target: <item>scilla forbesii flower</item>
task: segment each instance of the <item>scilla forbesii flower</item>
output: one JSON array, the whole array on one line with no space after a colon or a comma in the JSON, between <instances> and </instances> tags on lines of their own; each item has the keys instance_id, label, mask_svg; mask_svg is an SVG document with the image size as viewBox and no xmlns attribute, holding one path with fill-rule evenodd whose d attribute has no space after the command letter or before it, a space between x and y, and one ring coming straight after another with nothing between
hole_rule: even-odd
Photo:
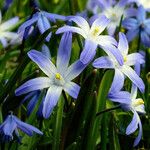
<instances>
[{"instance_id":1,"label":"scilla forbesii flower","mask_svg":"<svg viewBox=\"0 0 150 150\"><path fill-rule=\"evenodd\" d=\"M19 43L20 42L19 35L17 33L13 32L10 31L11 28L15 25L16 25L19 20L19 18L17 17L15 17L5 22L2 22L2 15L0 10L0 42L4 48L11 44Z\"/></svg>"},{"instance_id":2,"label":"scilla forbesii flower","mask_svg":"<svg viewBox=\"0 0 150 150\"><path fill-rule=\"evenodd\" d=\"M28 35L28 34L24 32L27 32L25 31L30 32L30 29L35 23L38 28L41 34L42 34L48 29L51 27L50 22L56 22L56 19L64 20L66 19L65 16L54 14L39 10L40 9L36 9L36 13L31 16L28 20L19 27L18 32L19 33L21 37L25 38L27 37L23 37ZM51 36L51 32L46 38L46 41L49 41Z\"/></svg>"},{"instance_id":3,"label":"scilla forbesii flower","mask_svg":"<svg viewBox=\"0 0 150 150\"><path fill-rule=\"evenodd\" d=\"M85 39L85 43L84 48L80 56L80 60L85 64L89 63L94 57L96 53L96 49L98 45L105 50L106 53L110 53L110 52L116 57L120 64L122 64L122 58L120 52L118 52L114 45L118 44L117 43L116 41L113 37L106 35L100 35L104 30L109 23L110 22L109 19L104 16L102 16L95 20L91 26L91 27L85 19L79 16L70 16L68 17L69 21L74 21L78 26L79 27L75 27L66 25L63 27L59 28L56 32L57 34L65 32L74 32L82 35Z\"/></svg>"},{"instance_id":4,"label":"scilla forbesii flower","mask_svg":"<svg viewBox=\"0 0 150 150\"><path fill-rule=\"evenodd\" d=\"M137 137L134 142L134 146L138 145L139 141L141 140L142 134L142 126L140 118L138 114L138 113L143 114L145 114L144 103L144 102L141 98L137 98L137 86L134 84L132 84L132 86L131 93L125 91L121 91L122 88L124 83L124 80L122 76L119 77L118 74L115 74L115 75L111 88L109 92L108 97L111 101L120 103L120 106L126 111L132 111L133 113L133 117L131 122L128 126L126 130L126 133L127 135L131 134L136 131L139 126L139 133ZM140 75L140 64L136 64L135 66L135 70L138 75Z\"/></svg>"},{"instance_id":5,"label":"scilla forbesii flower","mask_svg":"<svg viewBox=\"0 0 150 150\"><path fill-rule=\"evenodd\" d=\"M144 59L142 55L140 53L136 53L128 54L128 43L126 37L123 33L119 33L119 37L118 50L119 51L121 52L123 59L124 57L124 61L123 65L120 65L116 60L113 55L105 56L101 56L103 57L98 58L93 62L93 66L97 68L106 68L115 69L115 71L119 72L119 74L125 75L139 88L141 92L144 92L145 86L142 80L131 67L131 66L135 65L137 60L138 60L139 63L144 63Z\"/></svg>"},{"instance_id":6,"label":"scilla forbesii flower","mask_svg":"<svg viewBox=\"0 0 150 150\"><path fill-rule=\"evenodd\" d=\"M63 90L69 94L71 96L76 99L78 95L80 88L77 84L71 81L73 79L79 75L83 70L86 66L79 60L78 60L69 67L68 66L70 57L72 42L72 34L70 33L65 33L62 37L59 48L57 56L56 68L54 65L50 60L49 58L42 54L42 53L35 50L30 50L32 51L28 52L28 56L32 59L48 77L40 77L33 79L30 80L25 83L17 89L16 90L16 95L19 95L27 93L33 91L41 89L48 88L48 90L43 103L43 115L46 119L47 118L49 117L53 109L56 105L59 98Z\"/></svg>"},{"instance_id":7,"label":"scilla forbesii flower","mask_svg":"<svg viewBox=\"0 0 150 150\"><path fill-rule=\"evenodd\" d=\"M127 18L123 21L123 25L127 30L128 28L127 35L126 33L128 40L128 41L132 41L136 36L140 35L141 42L146 46L150 47L150 19L146 19L146 10L142 7L144 6L140 6L137 11L136 18Z\"/></svg>"},{"instance_id":8,"label":"scilla forbesii flower","mask_svg":"<svg viewBox=\"0 0 150 150\"><path fill-rule=\"evenodd\" d=\"M121 17L125 17L134 16L135 14L135 9L131 8L126 8L127 1L123 0L118 1L120 2L109 0L96 0L97 5L99 8L98 10L97 8L97 13L95 13L95 14L91 19L91 21L93 21L101 15L103 14L104 15L109 19L110 19L110 23L108 24L107 29L109 35L114 35L115 32L117 27L119 27L121 19Z\"/></svg>"},{"instance_id":9,"label":"scilla forbesii flower","mask_svg":"<svg viewBox=\"0 0 150 150\"><path fill-rule=\"evenodd\" d=\"M18 129L23 130L21 131L27 134L27 135L32 136L34 131L36 133L37 133L41 135L43 135L43 134L40 130L33 126L23 122L18 118L15 116L11 114L9 115L8 115L4 122L0 125L0 136L2 136L2 142L9 141L13 140L13 137L14 135L18 137L19 143L20 141L20 139Z\"/></svg>"}]
</instances>

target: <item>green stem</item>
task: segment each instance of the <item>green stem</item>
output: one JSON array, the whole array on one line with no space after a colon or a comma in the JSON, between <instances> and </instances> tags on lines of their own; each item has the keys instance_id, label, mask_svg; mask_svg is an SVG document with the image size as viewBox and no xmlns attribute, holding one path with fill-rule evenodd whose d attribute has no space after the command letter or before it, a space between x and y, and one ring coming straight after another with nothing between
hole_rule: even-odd
<instances>
[{"instance_id":1,"label":"green stem","mask_svg":"<svg viewBox=\"0 0 150 150\"><path fill-rule=\"evenodd\" d=\"M98 116L106 112L111 112L109 111L115 110L121 108L119 104L118 106L112 108L106 109L97 113L96 116Z\"/></svg>"},{"instance_id":2,"label":"green stem","mask_svg":"<svg viewBox=\"0 0 150 150\"><path fill-rule=\"evenodd\" d=\"M139 52L141 45L141 29L139 32L138 43L137 48L137 52Z\"/></svg>"},{"instance_id":3,"label":"green stem","mask_svg":"<svg viewBox=\"0 0 150 150\"><path fill-rule=\"evenodd\" d=\"M52 150L59 150L60 148L60 138L61 134L62 124L63 110L64 104L64 100L61 96L61 98L58 103L57 113L56 116L56 120L54 128L54 140L52 146Z\"/></svg>"},{"instance_id":4,"label":"green stem","mask_svg":"<svg viewBox=\"0 0 150 150\"><path fill-rule=\"evenodd\" d=\"M105 113L102 118L101 132L101 148L102 150L106 150L107 148L106 149L107 143L107 128L108 126L107 121L107 117Z\"/></svg>"}]
</instances>

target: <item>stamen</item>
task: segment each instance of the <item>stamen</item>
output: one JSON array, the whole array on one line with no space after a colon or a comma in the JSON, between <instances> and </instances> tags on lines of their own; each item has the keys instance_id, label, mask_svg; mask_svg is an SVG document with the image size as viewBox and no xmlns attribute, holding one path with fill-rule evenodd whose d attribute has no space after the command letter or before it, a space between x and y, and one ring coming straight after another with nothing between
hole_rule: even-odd
<instances>
[{"instance_id":1,"label":"stamen","mask_svg":"<svg viewBox=\"0 0 150 150\"><path fill-rule=\"evenodd\" d=\"M125 63L127 60L127 56L123 56L125 57L123 58Z\"/></svg>"},{"instance_id":2,"label":"stamen","mask_svg":"<svg viewBox=\"0 0 150 150\"><path fill-rule=\"evenodd\" d=\"M61 79L61 75L58 73L56 73L55 76L56 79L60 80Z\"/></svg>"},{"instance_id":3,"label":"stamen","mask_svg":"<svg viewBox=\"0 0 150 150\"><path fill-rule=\"evenodd\" d=\"M100 31L99 27L95 27L95 28L92 33L94 36L98 35L99 31Z\"/></svg>"},{"instance_id":4,"label":"stamen","mask_svg":"<svg viewBox=\"0 0 150 150\"><path fill-rule=\"evenodd\" d=\"M137 99L138 100L134 103L134 107L135 106L143 105L144 103L143 99Z\"/></svg>"}]
</instances>

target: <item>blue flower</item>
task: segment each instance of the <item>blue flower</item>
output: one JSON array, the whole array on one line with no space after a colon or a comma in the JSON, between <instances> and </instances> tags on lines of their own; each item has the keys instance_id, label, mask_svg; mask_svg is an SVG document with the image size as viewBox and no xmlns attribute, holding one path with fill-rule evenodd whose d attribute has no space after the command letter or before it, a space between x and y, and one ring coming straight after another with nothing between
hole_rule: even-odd
<instances>
[{"instance_id":1,"label":"blue flower","mask_svg":"<svg viewBox=\"0 0 150 150\"><path fill-rule=\"evenodd\" d=\"M126 111L132 111L133 113L133 117L131 122L128 126L126 130L126 134L128 135L131 134L136 131L139 126L139 133L137 137L134 142L134 146L138 145L139 141L141 140L142 134L142 126L140 118L138 114L138 113L143 114L145 114L144 103L144 101L140 98L136 98L137 96L137 88L135 84L132 84L132 86L131 93L125 91L121 91L122 88L124 83L124 78L120 73L120 77L119 75L116 71L115 74L113 82L111 88L109 92L108 97L111 101L120 103L121 107ZM140 75L140 64L138 63L136 63L135 68L136 73L139 75Z\"/></svg>"},{"instance_id":2,"label":"blue flower","mask_svg":"<svg viewBox=\"0 0 150 150\"><path fill-rule=\"evenodd\" d=\"M113 0L101 0L103 1L98 0L94 0L91 2L95 4L95 9L92 10L96 11L96 10L98 11L93 13L96 14L90 19L92 22L96 19L100 17L99 16L103 14L104 15L110 20L110 22L106 28L107 28L108 34L113 36L115 32L117 27L119 26L121 19L122 15L124 19L124 17L135 16L136 10L133 8L126 8L127 1L123 0L118 1L120 2Z\"/></svg>"},{"instance_id":3,"label":"blue flower","mask_svg":"<svg viewBox=\"0 0 150 150\"><path fill-rule=\"evenodd\" d=\"M137 35L140 35L140 38L143 44L146 46L150 47L150 19L146 19L146 10L142 7L144 6L140 6L137 11L136 18L127 18L123 21L123 25L127 30L128 28L128 31L126 35L127 35L128 41L132 41Z\"/></svg>"},{"instance_id":4,"label":"blue flower","mask_svg":"<svg viewBox=\"0 0 150 150\"><path fill-rule=\"evenodd\" d=\"M135 65L137 61L141 64L145 63L144 58L140 53L136 53L128 54L128 43L126 37L123 33L119 33L119 37L118 50L121 53L124 60L124 61L123 65L120 65L114 57L113 55L105 56L101 56L103 57L98 58L93 62L93 66L97 68L106 68L115 69L115 73L117 71L121 76L125 75L139 88L141 92L144 92L145 86L142 80L131 67L131 66Z\"/></svg>"},{"instance_id":5,"label":"blue flower","mask_svg":"<svg viewBox=\"0 0 150 150\"><path fill-rule=\"evenodd\" d=\"M65 33L62 37L59 47L59 48L57 56L56 68L49 58L42 54L42 53L35 50L31 50L28 54L28 55L40 68L48 77L40 77L33 79L30 80L25 83L17 89L16 90L16 95L19 95L27 93L33 91L41 89L48 88L48 90L43 103L43 115L46 119L47 118L49 117L53 109L56 105L59 98L63 90L69 94L71 96L76 99L78 95L80 88L77 84L71 81L72 80L76 77L83 71L86 66L79 60L78 60L69 67L68 66L70 57L72 42L72 34L70 33Z\"/></svg>"},{"instance_id":6,"label":"blue flower","mask_svg":"<svg viewBox=\"0 0 150 150\"><path fill-rule=\"evenodd\" d=\"M18 129L22 130L25 133L30 136L34 135L33 134L33 132L35 132L41 135L43 135L43 133L38 129L33 126L23 122L15 116L11 114L9 115L8 115L4 122L0 125L0 133L2 137L2 141L4 142L5 141L9 141L13 140L13 137L14 135L18 137L19 139L19 134ZM19 140L20 142L20 139Z\"/></svg>"},{"instance_id":7,"label":"blue flower","mask_svg":"<svg viewBox=\"0 0 150 150\"><path fill-rule=\"evenodd\" d=\"M61 15L54 14L43 11L37 10L38 11L34 14L24 23L19 27L18 32L21 36L21 37L26 38L28 35L32 26L36 23L37 26L41 34L42 34L48 29L51 27L50 22L56 22L56 19L65 20L66 20L66 17ZM46 41L49 41L51 37L51 33L52 34L51 32L46 38Z\"/></svg>"},{"instance_id":8,"label":"blue flower","mask_svg":"<svg viewBox=\"0 0 150 150\"><path fill-rule=\"evenodd\" d=\"M109 23L110 22L109 19L104 16L102 16L95 20L91 26L91 27L85 19L79 16L70 16L68 17L69 21L73 21L79 26L77 27L69 26L67 25L58 29L56 32L57 34L70 31L70 32L74 32L82 35L85 39L85 43L84 48L80 56L80 61L85 64L89 63L94 57L96 53L96 49L99 44L106 52L106 53L110 53L110 52L116 57L120 64L122 64L122 60L123 62L121 55L119 51L116 51L115 46L113 46L117 44L116 40L112 37L107 35L100 35L104 30Z\"/></svg>"}]
</instances>

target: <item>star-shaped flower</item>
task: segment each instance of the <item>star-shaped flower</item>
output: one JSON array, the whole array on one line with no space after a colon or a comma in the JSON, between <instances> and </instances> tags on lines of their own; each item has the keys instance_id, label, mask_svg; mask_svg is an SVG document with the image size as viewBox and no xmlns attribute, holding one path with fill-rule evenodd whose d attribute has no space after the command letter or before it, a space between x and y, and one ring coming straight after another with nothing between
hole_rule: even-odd
<instances>
[{"instance_id":1,"label":"star-shaped flower","mask_svg":"<svg viewBox=\"0 0 150 150\"><path fill-rule=\"evenodd\" d=\"M97 68L106 68L115 69L115 71L119 72L119 74L125 75L139 88L141 92L144 92L145 86L142 80L131 67L131 66L135 65L137 61L141 64L144 63L144 59L142 55L140 53L136 53L128 54L128 43L126 37L123 33L119 33L119 37L118 50L119 51L121 52L123 59L124 57L124 61L123 65L120 65L116 60L113 55L105 56L101 56L103 57L98 58L93 62L93 66Z\"/></svg>"},{"instance_id":2,"label":"star-shaped flower","mask_svg":"<svg viewBox=\"0 0 150 150\"><path fill-rule=\"evenodd\" d=\"M75 61L69 68L68 66L70 57L72 42L72 34L70 33L65 33L62 37L59 48L57 56L56 68L49 58L42 54L42 53L35 50L31 50L28 54L28 55L39 67L48 77L40 77L33 79L30 80L25 83L17 89L16 90L16 95L19 95L27 93L33 91L41 89L48 88L48 90L43 103L43 115L46 119L47 118L49 117L53 109L56 105L59 98L63 90L69 94L71 96L76 99L80 90L80 86L73 82L71 80L78 76L83 70L86 66L79 60Z\"/></svg>"},{"instance_id":3,"label":"star-shaped flower","mask_svg":"<svg viewBox=\"0 0 150 150\"><path fill-rule=\"evenodd\" d=\"M122 64L122 58L120 52L117 51L115 47L116 43L117 44L116 40L112 37L107 35L100 35L104 30L109 23L110 22L109 19L104 16L102 16L95 20L91 26L91 27L85 19L79 16L69 16L68 19L70 21L74 21L78 26L79 27L75 27L66 25L65 26L58 29L56 33L57 34L65 32L74 32L82 35L85 39L85 43L84 48L80 56L80 60L85 64L89 63L94 57L96 53L96 49L99 44L103 49L104 49L106 53L110 53L110 52L116 57L118 62L121 64Z\"/></svg>"}]
</instances>

